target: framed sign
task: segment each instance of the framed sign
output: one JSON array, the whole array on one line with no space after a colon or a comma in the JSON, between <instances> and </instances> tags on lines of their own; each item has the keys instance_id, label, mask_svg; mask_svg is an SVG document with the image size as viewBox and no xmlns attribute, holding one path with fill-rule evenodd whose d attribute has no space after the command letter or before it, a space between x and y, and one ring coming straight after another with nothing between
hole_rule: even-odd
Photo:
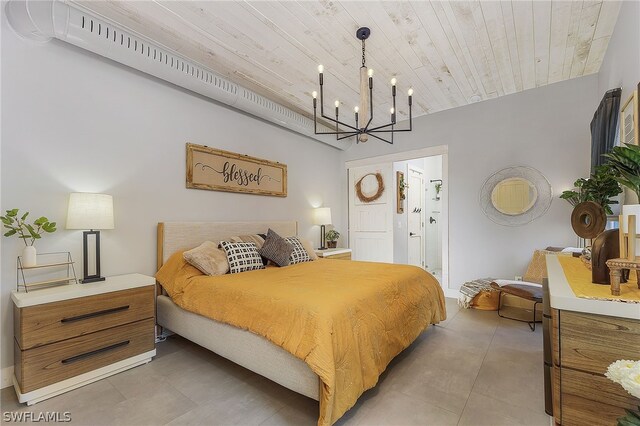
<instances>
[{"instance_id":1,"label":"framed sign","mask_svg":"<svg viewBox=\"0 0 640 426\"><path fill-rule=\"evenodd\" d=\"M187 165L186 184L187 188L201 189L230 192L237 192L285 197L287 196L287 165L279 163L226 151L210 148L205 146L187 143L186 148Z\"/></svg>"},{"instance_id":2,"label":"framed sign","mask_svg":"<svg viewBox=\"0 0 640 426\"><path fill-rule=\"evenodd\" d=\"M640 136L639 127L639 101L638 97L639 95L638 90L635 90L621 108L620 129L620 138L622 143L639 144L638 140Z\"/></svg>"}]
</instances>

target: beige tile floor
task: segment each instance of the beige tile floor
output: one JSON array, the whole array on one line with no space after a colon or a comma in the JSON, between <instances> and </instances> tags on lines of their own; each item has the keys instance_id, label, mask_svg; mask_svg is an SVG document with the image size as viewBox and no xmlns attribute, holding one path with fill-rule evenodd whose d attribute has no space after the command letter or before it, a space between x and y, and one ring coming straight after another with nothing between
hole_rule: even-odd
<instances>
[{"instance_id":1,"label":"beige tile floor","mask_svg":"<svg viewBox=\"0 0 640 426\"><path fill-rule=\"evenodd\" d=\"M414 344L393 361L375 388L366 392L337 425L549 425L549 417L543 412L542 335L540 327L532 334L526 324L499 318L496 313L458 309L455 299L447 299L448 320L425 331ZM318 404L234 364L176 335L157 346L159 356L150 363L29 407L18 404L12 388L4 388L1 393L2 411L71 411L73 425L315 425L317 418Z\"/></svg>"}]
</instances>

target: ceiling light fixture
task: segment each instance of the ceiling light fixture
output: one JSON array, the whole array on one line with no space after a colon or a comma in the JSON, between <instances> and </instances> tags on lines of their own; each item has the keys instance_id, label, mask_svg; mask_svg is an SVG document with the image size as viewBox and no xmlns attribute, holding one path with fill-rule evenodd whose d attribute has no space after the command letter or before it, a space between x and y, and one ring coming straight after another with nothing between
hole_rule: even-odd
<instances>
[{"instance_id":1,"label":"ceiling light fixture","mask_svg":"<svg viewBox=\"0 0 640 426\"><path fill-rule=\"evenodd\" d=\"M373 120L373 69L367 69L365 58L365 41L370 35L370 29L366 27L357 29L356 36L362 43L362 65L360 69L360 105L354 108L355 120L355 127L339 120L339 101L335 100L335 119L324 114L323 90L323 79L324 69L323 65L318 66L320 92L320 116L325 119L335 124L335 131L329 132L318 132L317 109L317 91L312 91L314 115L314 133L336 135L336 141L356 136L358 143L368 141L369 135L389 144L393 144L395 132L408 132L412 130L412 101L413 89L409 87L408 94L409 122L409 128L403 129L395 129L396 121L396 88L397 80L394 76L391 80L392 106L390 110L390 123L374 127L370 127ZM389 140L375 134L390 134ZM340 126L349 129L341 131Z\"/></svg>"}]
</instances>

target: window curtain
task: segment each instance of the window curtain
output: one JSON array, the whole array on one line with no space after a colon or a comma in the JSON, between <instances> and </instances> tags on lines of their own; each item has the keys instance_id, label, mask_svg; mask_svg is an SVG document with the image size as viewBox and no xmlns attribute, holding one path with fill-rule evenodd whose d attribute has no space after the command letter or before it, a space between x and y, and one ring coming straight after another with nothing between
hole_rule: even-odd
<instances>
[{"instance_id":1,"label":"window curtain","mask_svg":"<svg viewBox=\"0 0 640 426\"><path fill-rule=\"evenodd\" d=\"M593 173L596 166L604 164L606 160L603 154L607 153L614 147L618 122L621 94L621 88L610 90L605 94L598 107L590 124L591 132L591 173Z\"/></svg>"}]
</instances>

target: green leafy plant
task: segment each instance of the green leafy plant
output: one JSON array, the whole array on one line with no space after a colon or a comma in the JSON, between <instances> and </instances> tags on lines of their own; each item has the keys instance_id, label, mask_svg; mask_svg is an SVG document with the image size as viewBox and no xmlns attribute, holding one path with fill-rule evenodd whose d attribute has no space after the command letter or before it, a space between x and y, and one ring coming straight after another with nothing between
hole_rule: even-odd
<instances>
[{"instance_id":1,"label":"green leafy plant","mask_svg":"<svg viewBox=\"0 0 640 426\"><path fill-rule=\"evenodd\" d=\"M26 246L33 245L36 240L41 238L43 233L52 233L56 231L56 222L50 222L47 218L43 216L35 220L31 224L26 221L29 215L29 211L19 216L19 209L13 209L11 210L7 210L5 216L0 216L0 219L4 225L8 230L4 235L6 237L16 235L23 240Z\"/></svg>"},{"instance_id":2,"label":"green leafy plant","mask_svg":"<svg viewBox=\"0 0 640 426\"><path fill-rule=\"evenodd\" d=\"M640 405L637 412L624 408L627 414L623 417L617 418L617 426L640 426Z\"/></svg>"},{"instance_id":3,"label":"green leafy plant","mask_svg":"<svg viewBox=\"0 0 640 426\"><path fill-rule=\"evenodd\" d=\"M610 204L618 204L618 201L610 199L623 192L616 178L616 172L609 164L598 166L588 179L582 178L575 181L574 185L576 189L564 191L559 197L566 200L573 206L586 201L593 201L601 205L607 214L613 214Z\"/></svg>"},{"instance_id":4,"label":"green leafy plant","mask_svg":"<svg viewBox=\"0 0 640 426\"><path fill-rule=\"evenodd\" d=\"M614 177L618 183L629 188L637 195L640 201L640 146L631 144L625 144L625 146L617 146L604 156L608 159L608 163L614 172Z\"/></svg>"},{"instance_id":5,"label":"green leafy plant","mask_svg":"<svg viewBox=\"0 0 640 426\"><path fill-rule=\"evenodd\" d=\"M330 230L326 232L325 237L327 241L331 242L338 241L340 234L338 231L334 230Z\"/></svg>"}]
</instances>

